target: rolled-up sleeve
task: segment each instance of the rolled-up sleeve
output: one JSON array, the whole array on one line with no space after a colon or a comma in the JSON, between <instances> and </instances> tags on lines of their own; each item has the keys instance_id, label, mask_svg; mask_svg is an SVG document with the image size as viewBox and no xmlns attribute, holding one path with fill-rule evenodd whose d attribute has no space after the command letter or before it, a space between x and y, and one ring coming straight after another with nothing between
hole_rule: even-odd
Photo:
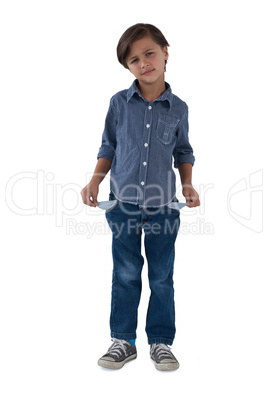
<instances>
[{"instance_id":1,"label":"rolled-up sleeve","mask_svg":"<svg viewBox=\"0 0 268 402\"><path fill-rule=\"evenodd\" d=\"M109 109L108 110L105 121L105 125L104 130L102 136L102 142L101 146L97 155L97 159L101 158L105 158L110 160L113 161L116 145L116 128L117 122L115 106L113 104L113 96L110 101Z\"/></svg>"},{"instance_id":2,"label":"rolled-up sleeve","mask_svg":"<svg viewBox=\"0 0 268 402\"><path fill-rule=\"evenodd\" d=\"M190 163L194 166L195 158L193 154L193 149L190 144L189 141L188 134L189 130L188 115L188 107L186 103L185 105L185 111L181 120L178 127L177 135L177 139L175 147L173 151L174 163L174 167L177 168L180 164L185 163Z\"/></svg>"}]
</instances>

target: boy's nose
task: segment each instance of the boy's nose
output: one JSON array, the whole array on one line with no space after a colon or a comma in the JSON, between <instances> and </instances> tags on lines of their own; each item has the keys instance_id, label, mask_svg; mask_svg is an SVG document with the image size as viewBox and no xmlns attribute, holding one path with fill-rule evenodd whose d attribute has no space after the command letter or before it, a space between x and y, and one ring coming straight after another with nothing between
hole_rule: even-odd
<instances>
[{"instance_id":1,"label":"boy's nose","mask_svg":"<svg viewBox=\"0 0 268 402\"><path fill-rule=\"evenodd\" d=\"M145 61L147 60L141 60L141 67L143 67L143 68L147 66L148 66L148 62Z\"/></svg>"}]
</instances>

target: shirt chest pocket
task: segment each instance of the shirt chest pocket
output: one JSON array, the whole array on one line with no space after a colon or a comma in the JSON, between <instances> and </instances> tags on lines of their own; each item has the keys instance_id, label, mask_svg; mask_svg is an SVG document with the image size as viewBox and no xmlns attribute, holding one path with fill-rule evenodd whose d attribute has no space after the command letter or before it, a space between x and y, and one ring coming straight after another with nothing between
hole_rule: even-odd
<instances>
[{"instance_id":1,"label":"shirt chest pocket","mask_svg":"<svg viewBox=\"0 0 268 402\"><path fill-rule=\"evenodd\" d=\"M175 137L177 127L180 120L174 117L160 113L158 113L157 119L156 134L156 138L164 144L168 144L172 142L172 141Z\"/></svg>"}]
</instances>

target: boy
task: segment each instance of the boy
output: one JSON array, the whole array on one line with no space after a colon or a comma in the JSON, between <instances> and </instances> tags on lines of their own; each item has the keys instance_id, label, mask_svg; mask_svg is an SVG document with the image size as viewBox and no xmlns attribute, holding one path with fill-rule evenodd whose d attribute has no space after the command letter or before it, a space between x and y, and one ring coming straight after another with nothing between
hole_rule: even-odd
<instances>
[{"instance_id":1,"label":"boy","mask_svg":"<svg viewBox=\"0 0 268 402\"><path fill-rule=\"evenodd\" d=\"M178 168L183 188L183 194L190 208L200 206L199 197L191 184L192 168L194 161L193 150L188 140L188 108L185 102L172 94L170 86L164 79L168 57L168 43L159 29L149 24L136 24L126 30L118 42L117 53L119 62L133 74L136 78L130 88L119 92L112 97L107 115L96 167L91 181L81 192L83 203L96 208L99 185L111 168L110 200L115 200L116 205L110 210L106 210L106 218L113 234L112 246L113 266L112 296L110 321L111 335L113 343L106 354L99 359L98 364L103 367L119 369L128 361L135 359L137 355L135 343L137 323L137 313L141 292L141 273L144 259L141 253L141 235L144 230L144 240L145 252L148 264L148 273L151 292L146 321L146 331L150 348L150 355L158 370L173 370L178 368L179 364L168 345L172 345L175 335L175 317L173 275L176 237L179 229L180 215L179 209L170 208L171 202L177 202L176 194L175 174L172 168L172 155L174 159L174 167Z\"/></svg>"}]
</instances>

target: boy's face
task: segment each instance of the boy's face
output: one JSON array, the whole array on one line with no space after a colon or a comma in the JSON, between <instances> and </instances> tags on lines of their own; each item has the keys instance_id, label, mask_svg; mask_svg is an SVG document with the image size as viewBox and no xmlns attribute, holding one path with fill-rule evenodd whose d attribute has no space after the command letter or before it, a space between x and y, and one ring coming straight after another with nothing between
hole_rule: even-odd
<instances>
[{"instance_id":1,"label":"boy's face","mask_svg":"<svg viewBox=\"0 0 268 402\"><path fill-rule=\"evenodd\" d=\"M129 69L134 76L138 79L140 83L147 84L152 84L160 80L164 80L165 62L168 58L168 50L166 45L163 49L148 35L139 40L135 41L132 45L128 56L126 61Z\"/></svg>"}]
</instances>

